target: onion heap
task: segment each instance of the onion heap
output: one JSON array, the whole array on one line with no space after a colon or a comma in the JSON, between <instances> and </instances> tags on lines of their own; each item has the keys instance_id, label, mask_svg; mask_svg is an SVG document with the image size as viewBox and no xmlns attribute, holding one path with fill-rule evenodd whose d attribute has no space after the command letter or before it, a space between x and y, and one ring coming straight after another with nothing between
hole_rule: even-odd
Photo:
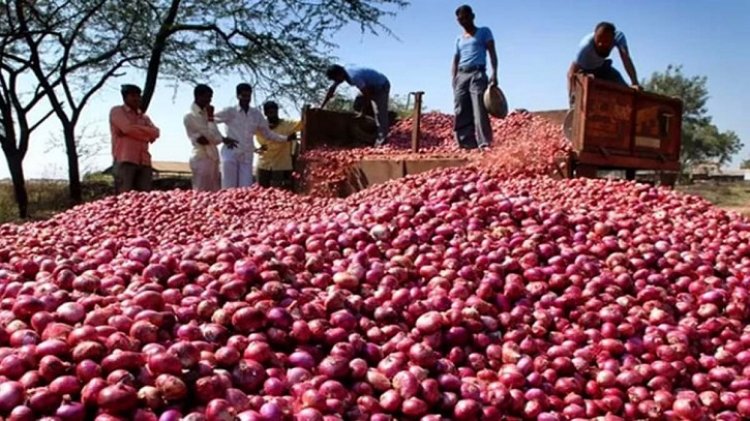
<instances>
[{"instance_id":1,"label":"onion heap","mask_svg":"<svg viewBox=\"0 0 750 421\"><path fill-rule=\"evenodd\" d=\"M126 194L77 207L43 222L0 226L0 417L9 420L302 420L582 420L586 419L735 420L750 418L750 335L748 305L750 282L750 221L735 213L722 211L703 199L633 182L580 179L562 180L522 173L519 167L489 159L497 151L523 147L519 145L501 144L469 167L438 170L385 183L343 199L298 196L257 187L210 193L179 191ZM547 172L550 156L534 155L525 171ZM551 151L563 148L561 138L542 133ZM533 119L526 117L516 130L533 131Z\"/></svg>"},{"instance_id":2,"label":"onion heap","mask_svg":"<svg viewBox=\"0 0 750 421\"><path fill-rule=\"evenodd\" d=\"M307 151L299 158L303 168L302 174L297 175L303 190L318 197L336 197L340 195L342 183L346 183L353 166L363 158L390 160L415 160L431 157L466 159L470 165L491 168L504 178L557 174L556 161L565 158L570 150L570 143L563 135L562 128L541 117L522 111L513 111L506 119L491 119L493 146L487 151L460 149L455 141L453 129L454 119L452 115L434 112L423 114L421 121L420 153L410 153L413 119L409 118L399 121L392 127L388 143L382 148L346 148L322 147Z\"/></svg>"}]
</instances>

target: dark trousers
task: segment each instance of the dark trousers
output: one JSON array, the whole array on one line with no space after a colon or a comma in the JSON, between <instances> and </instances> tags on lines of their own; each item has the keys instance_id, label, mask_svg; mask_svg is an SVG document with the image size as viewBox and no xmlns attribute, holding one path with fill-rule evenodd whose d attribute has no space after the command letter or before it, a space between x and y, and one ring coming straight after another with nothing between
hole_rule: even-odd
<instances>
[{"instance_id":1,"label":"dark trousers","mask_svg":"<svg viewBox=\"0 0 750 421\"><path fill-rule=\"evenodd\" d=\"M133 190L138 191L150 191L152 185L153 171L150 166L140 165L128 162L115 162L114 167L115 189L117 194Z\"/></svg>"},{"instance_id":2,"label":"dark trousers","mask_svg":"<svg viewBox=\"0 0 750 421\"><path fill-rule=\"evenodd\" d=\"M371 104L377 128L378 133L376 142L376 146L383 146L386 142L390 127L388 109L390 89L390 84L387 84L372 94Z\"/></svg>"},{"instance_id":3,"label":"dark trousers","mask_svg":"<svg viewBox=\"0 0 750 421\"><path fill-rule=\"evenodd\" d=\"M586 74L590 74L594 76L594 78L612 82L627 86L629 86L618 70L615 69L612 65L612 60L607 59L602 66L598 67L600 68L582 72Z\"/></svg>"},{"instance_id":4,"label":"dark trousers","mask_svg":"<svg viewBox=\"0 0 750 421\"><path fill-rule=\"evenodd\" d=\"M289 190L291 191L293 186L292 179L292 171L279 171L258 169L258 182L263 188L274 187Z\"/></svg>"},{"instance_id":5,"label":"dark trousers","mask_svg":"<svg viewBox=\"0 0 750 421\"><path fill-rule=\"evenodd\" d=\"M580 70L580 73L587 75L592 75L594 78L627 86L629 85L624 79L618 70L612 67L612 59L607 59L599 68L588 70ZM570 98L569 99L571 108L575 102L575 90L569 93Z\"/></svg>"},{"instance_id":6,"label":"dark trousers","mask_svg":"<svg viewBox=\"0 0 750 421\"><path fill-rule=\"evenodd\" d=\"M483 101L483 96L488 84L488 78L483 70L475 70L470 72L458 71L453 82L455 115L454 128L456 140L461 148L473 148L489 146L492 140L492 134L489 117Z\"/></svg>"}]
</instances>

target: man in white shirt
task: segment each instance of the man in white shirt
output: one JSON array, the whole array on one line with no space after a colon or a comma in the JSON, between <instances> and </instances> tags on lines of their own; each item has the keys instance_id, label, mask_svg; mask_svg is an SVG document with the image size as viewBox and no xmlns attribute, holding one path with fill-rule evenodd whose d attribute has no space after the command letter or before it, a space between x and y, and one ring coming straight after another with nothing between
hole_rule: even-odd
<instances>
[{"instance_id":1,"label":"man in white shirt","mask_svg":"<svg viewBox=\"0 0 750 421\"><path fill-rule=\"evenodd\" d=\"M238 105L226 108L217 113L215 117L217 123L225 123L227 136L238 141L237 148L232 148L226 145L221 150L221 188L245 187L252 186L253 180L254 134L259 131L268 140L279 142L291 141L290 137L280 135L273 132L263 114L257 109L249 106L252 95L252 87L246 83L240 83L236 88Z\"/></svg>"},{"instance_id":2,"label":"man in white shirt","mask_svg":"<svg viewBox=\"0 0 750 421\"><path fill-rule=\"evenodd\" d=\"M201 84L194 88L194 102L189 113L185 116L183 121L189 138L193 147L190 162L192 174L192 185L194 190L205 191L218 191L220 187L219 158L217 145L223 143L229 148L235 148L238 142L228 137L223 137L219 131L214 120L214 111L211 103L213 92L209 86Z\"/></svg>"}]
</instances>

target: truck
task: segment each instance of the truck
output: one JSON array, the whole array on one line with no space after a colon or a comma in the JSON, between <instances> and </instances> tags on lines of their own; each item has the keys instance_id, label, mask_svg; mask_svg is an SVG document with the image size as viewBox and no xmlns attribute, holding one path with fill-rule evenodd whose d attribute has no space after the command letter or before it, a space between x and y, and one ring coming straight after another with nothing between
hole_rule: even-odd
<instances>
[{"instance_id":1,"label":"truck","mask_svg":"<svg viewBox=\"0 0 750 421\"><path fill-rule=\"evenodd\" d=\"M682 103L680 99L637 90L613 83L579 75L574 86L574 102L566 117L563 130L572 144L572 151L565 166L567 177L596 177L599 170L624 170L627 179L635 179L636 171L643 170L654 172L662 185L674 185L680 170L681 127L682 123Z\"/></svg>"}]
</instances>

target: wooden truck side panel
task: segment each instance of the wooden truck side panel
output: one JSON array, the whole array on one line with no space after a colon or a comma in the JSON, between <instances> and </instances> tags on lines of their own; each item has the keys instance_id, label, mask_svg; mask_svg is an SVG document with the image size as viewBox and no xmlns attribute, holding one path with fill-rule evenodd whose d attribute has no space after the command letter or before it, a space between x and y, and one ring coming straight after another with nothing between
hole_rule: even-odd
<instances>
[{"instance_id":1,"label":"wooden truck side panel","mask_svg":"<svg viewBox=\"0 0 750 421\"><path fill-rule=\"evenodd\" d=\"M593 165L604 168L630 168L674 171L679 169L679 153L680 149L682 104L680 100L650 93L637 91L627 87L582 76L577 79L575 113L572 142L577 161L584 165Z\"/></svg>"}]
</instances>

